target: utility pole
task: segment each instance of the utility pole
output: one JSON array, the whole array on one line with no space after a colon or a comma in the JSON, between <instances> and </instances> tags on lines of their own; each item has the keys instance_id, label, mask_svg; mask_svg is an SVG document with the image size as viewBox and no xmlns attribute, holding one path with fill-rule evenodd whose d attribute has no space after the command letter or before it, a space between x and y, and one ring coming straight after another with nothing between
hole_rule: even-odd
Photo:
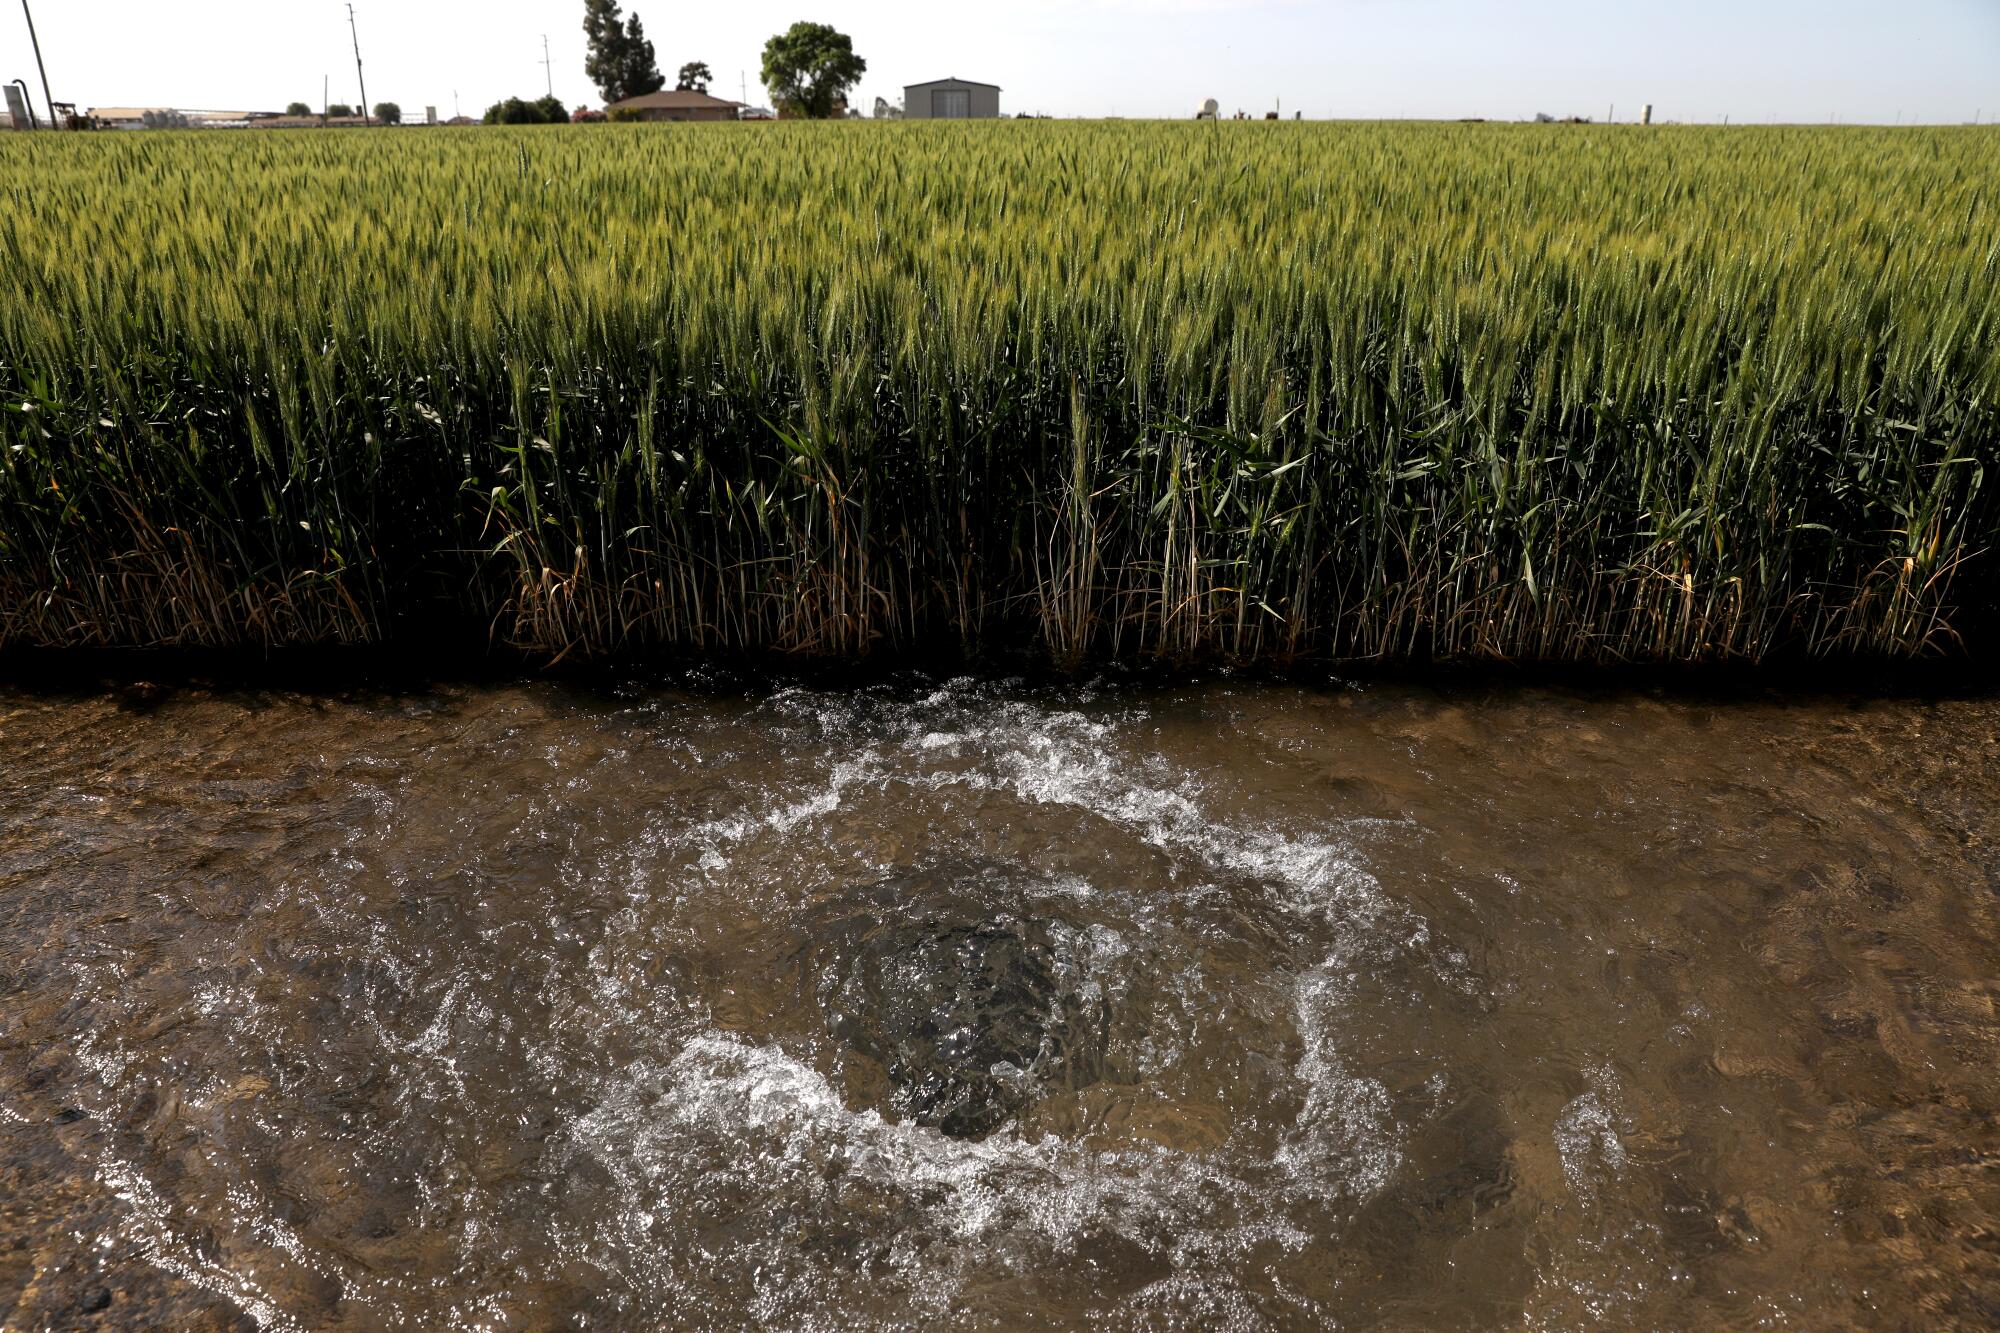
<instances>
[{"instance_id":1,"label":"utility pole","mask_svg":"<svg viewBox=\"0 0 2000 1333\"><path fill-rule=\"evenodd\" d=\"M62 127L56 124L54 106L34 24L27 0L21 0L43 88L51 119L51 127L58 129Z\"/></svg>"},{"instance_id":2,"label":"utility pole","mask_svg":"<svg viewBox=\"0 0 2000 1333\"><path fill-rule=\"evenodd\" d=\"M544 46L544 61L548 95L553 98L552 73L552 66L550 58L548 37L545 33L542 38Z\"/></svg>"},{"instance_id":3,"label":"utility pole","mask_svg":"<svg viewBox=\"0 0 2000 1333\"><path fill-rule=\"evenodd\" d=\"M369 124L370 110L365 85L365 76L362 70L362 60L358 42L358 28L356 24L353 4L349 3L348 7L350 15L350 26L354 47L357 69L357 78L360 85L361 105L360 109L364 126Z\"/></svg>"}]
</instances>

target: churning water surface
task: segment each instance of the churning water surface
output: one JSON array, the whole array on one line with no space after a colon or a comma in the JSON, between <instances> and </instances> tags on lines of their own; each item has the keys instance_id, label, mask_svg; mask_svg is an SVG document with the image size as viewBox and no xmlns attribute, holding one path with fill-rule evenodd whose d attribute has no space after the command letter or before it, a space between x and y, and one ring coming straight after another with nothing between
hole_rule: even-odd
<instances>
[{"instance_id":1,"label":"churning water surface","mask_svg":"<svg viewBox=\"0 0 2000 1333\"><path fill-rule=\"evenodd\" d=\"M1208 684L1177 689L913 682L853 692L459 687L407 695L176 692L158 700L0 693L0 1320L6 1327L629 1328L1980 1327L2000 1317L2000 703Z\"/></svg>"}]
</instances>

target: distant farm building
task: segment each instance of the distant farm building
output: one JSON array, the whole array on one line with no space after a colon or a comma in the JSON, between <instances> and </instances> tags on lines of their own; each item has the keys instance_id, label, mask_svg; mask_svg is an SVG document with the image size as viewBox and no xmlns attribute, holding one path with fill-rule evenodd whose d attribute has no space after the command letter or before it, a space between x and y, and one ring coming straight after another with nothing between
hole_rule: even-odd
<instances>
[{"instance_id":1,"label":"distant farm building","mask_svg":"<svg viewBox=\"0 0 2000 1333\"><path fill-rule=\"evenodd\" d=\"M92 107L89 113L90 119L100 128L123 130L193 128L241 128L276 118L270 113L224 110L190 110L167 107Z\"/></svg>"},{"instance_id":2,"label":"distant farm building","mask_svg":"<svg viewBox=\"0 0 2000 1333\"><path fill-rule=\"evenodd\" d=\"M622 100L608 105L607 110L615 119L633 119L652 122L731 121L738 119L744 104L714 97L704 92L682 89L662 91Z\"/></svg>"},{"instance_id":3,"label":"distant farm building","mask_svg":"<svg viewBox=\"0 0 2000 1333\"><path fill-rule=\"evenodd\" d=\"M938 81L908 85L905 90L903 118L912 120L929 119L994 119L1000 116L1000 87L953 78Z\"/></svg>"},{"instance_id":4,"label":"distant farm building","mask_svg":"<svg viewBox=\"0 0 2000 1333\"><path fill-rule=\"evenodd\" d=\"M260 116L249 122L249 127L255 129L290 129L330 127L335 128L361 127L369 122L357 115L329 118L316 115L300 116L278 116Z\"/></svg>"},{"instance_id":5,"label":"distant farm building","mask_svg":"<svg viewBox=\"0 0 2000 1333\"><path fill-rule=\"evenodd\" d=\"M154 107L92 107L89 114L99 127L108 129L127 130L167 127L188 123L185 114L172 108Z\"/></svg>"}]
</instances>

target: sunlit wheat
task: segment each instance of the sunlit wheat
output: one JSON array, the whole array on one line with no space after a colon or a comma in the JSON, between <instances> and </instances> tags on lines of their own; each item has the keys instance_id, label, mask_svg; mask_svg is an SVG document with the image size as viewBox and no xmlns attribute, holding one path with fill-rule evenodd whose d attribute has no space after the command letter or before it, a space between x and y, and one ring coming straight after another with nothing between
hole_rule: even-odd
<instances>
[{"instance_id":1,"label":"sunlit wheat","mask_svg":"<svg viewBox=\"0 0 2000 1333\"><path fill-rule=\"evenodd\" d=\"M1905 655L1949 647L1966 619L1992 615L2000 316L2000 134L1981 130L1667 130L1494 126L782 124L324 134L0 135L0 644L246 644L492 639L552 654L655 648L820 653L1038 646L1048 658L1422 656L1693 660L1799 651Z\"/></svg>"}]
</instances>

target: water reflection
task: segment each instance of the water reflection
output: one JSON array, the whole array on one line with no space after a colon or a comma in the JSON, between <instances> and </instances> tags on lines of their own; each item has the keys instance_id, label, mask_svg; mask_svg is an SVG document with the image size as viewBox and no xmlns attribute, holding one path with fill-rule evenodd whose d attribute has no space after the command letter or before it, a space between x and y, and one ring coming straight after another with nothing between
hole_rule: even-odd
<instances>
[{"instance_id":1,"label":"water reflection","mask_svg":"<svg viewBox=\"0 0 2000 1333\"><path fill-rule=\"evenodd\" d=\"M542 685L344 699L176 692L141 716L105 700L0 695L0 1157L0 1307L13 1323L298 1327L1070 1327L1514 1326L1988 1323L1997 1313L2000 871L1991 846L2000 706L1372 688L1043 689L964 682L740 698L651 689L599 697Z\"/></svg>"}]
</instances>

